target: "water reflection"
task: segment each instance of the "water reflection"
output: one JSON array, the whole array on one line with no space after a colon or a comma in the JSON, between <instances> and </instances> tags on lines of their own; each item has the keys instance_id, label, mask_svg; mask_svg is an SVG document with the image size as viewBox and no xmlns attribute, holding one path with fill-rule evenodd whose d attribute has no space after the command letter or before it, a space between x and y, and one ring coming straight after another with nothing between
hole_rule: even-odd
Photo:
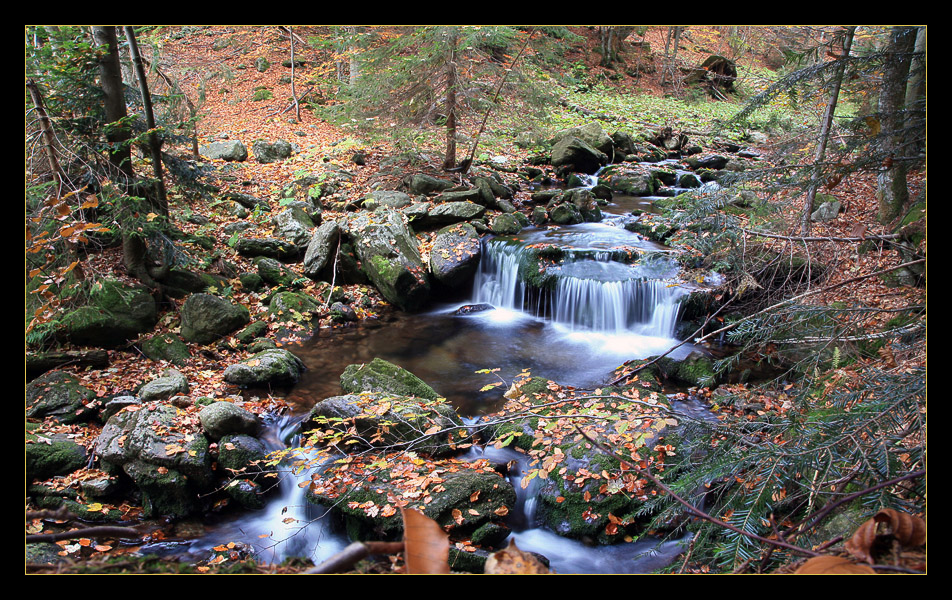
<instances>
[{"instance_id":1,"label":"water reflection","mask_svg":"<svg viewBox=\"0 0 952 600\"><path fill-rule=\"evenodd\" d=\"M480 393L480 388L499 379L476 370L499 369L497 375L509 383L525 368L535 375L582 388L599 386L609 381L613 370L627 360L665 352L677 342L668 338L644 336L632 331L619 334L575 330L512 310L487 310L464 315L453 314L460 305L447 305L428 313L413 315L400 314L381 326L360 326L339 330L323 329L310 340L287 348L303 359L309 369L288 396L286 400L301 411L308 410L318 401L341 393L338 377L348 365L366 363L378 357L403 367L421 378L447 399L465 416L481 415L498 410L503 400L500 388ZM683 346L676 356L685 356L691 349Z\"/></svg>"}]
</instances>

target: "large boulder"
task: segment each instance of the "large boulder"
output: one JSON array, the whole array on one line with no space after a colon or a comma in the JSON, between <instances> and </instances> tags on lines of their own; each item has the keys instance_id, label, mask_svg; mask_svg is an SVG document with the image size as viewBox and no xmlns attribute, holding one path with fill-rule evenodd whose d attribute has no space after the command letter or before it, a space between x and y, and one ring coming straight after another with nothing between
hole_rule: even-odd
<instances>
[{"instance_id":1,"label":"large boulder","mask_svg":"<svg viewBox=\"0 0 952 600\"><path fill-rule=\"evenodd\" d=\"M216 478L213 470L208 438L200 432L192 430L182 423L179 409L170 404L157 403L123 409L108 420L96 442L95 451L107 470L121 469L141 491L146 517L160 516L183 517L195 514L202 509L202 495L210 492Z\"/></svg>"},{"instance_id":2,"label":"large boulder","mask_svg":"<svg viewBox=\"0 0 952 600\"><path fill-rule=\"evenodd\" d=\"M223 298L209 294L192 294L185 302L180 310L181 322L181 335L185 341L200 344L209 344L241 328L250 322L250 312L243 306L234 304Z\"/></svg>"},{"instance_id":3,"label":"large boulder","mask_svg":"<svg viewBox=\"0 0 952 600\"><path fill-rule=\"evenodd\" d=\"M274 228L273 233L274 237L288 241L296 246L303 247L308 244L315 226L314 220L310 214L300 207L295 206L284 209L273 218Z\"/></svg>"},{"instance_id":4,"label":"large boulder","mask_svg":"<svg viewBox=\"0 0 952 600\"><path fill-rule=\"evenodd\" d=\"M454 201L441 204L427 205L427 210L425 214L411 213L407 215L412 217L412 224L414 228L419 229L435 228L480 218L485 214L486 208L479 204L469 201Z\"/></svg>"},{"instance_id":5,"label":"large boulder","mask_svg":"<svg viewBox=\"0 0 952 600\"><path fill-rule=\"evenodd\" d=\"M570 138L577 138L592 148L610 157L611 157L615 146L612 138L606 134L599 123L595 122L591 122L584 125L558 131L553 137L553 147L557 145L564 140Z\"/></svg>"},{"instance_id":6,"label":"large boulder","mask_svg":"<svg viewBox=\"0 0 952 600\"><path fill-rule=\"evenodd\" d=\"M442 192L455 186L453 182L422 174L415 174L406 178L403 184L409 193L413 195L423 195Z\"/></svg>"},{"instance_id":7,"label":"large boulder","mask_svg":"<svg viewBox=\"0 0 952 600\"><path fill-rule=\"evenodd\" d=\"M190 353L186 344L176 335L167 333L163 333L146 338L139 343L140 349L145 356L155 361L166 361L179 366L186 364L190 358Z\"/></svg>"},{"instance_id":8,"label":"large boulder","mask_svg":"<svg viewBox=\"0 0 952 600\"><path fill-rule=\"evenodd\" d=\"M258 417L253 413L232 402L224 401L217 401L201 409L198 416L206 436L213 441L217 441L228 435L252 435L258 431L260 424Z\"/></svg>"},{"instance_id":9,"label":"large boulder","mask_svg":"<svg viewBox=\"0 0 952 600\"><path fill-rule=\"evenodd\" d=\"M459 444L468 439L469 435L456 411L442 399L429 400L425 398L401 396L379 392L369 392L331 397L316 403L302 427L304 431L316 429L324 442L334 441L339 447L358 447L419 452L432 456L441 456L457 453Z\"/></svg>"},{"instance_id":10,"label":"large boulder","mask_svg":"<svg viewBox=\"0 0 952 600\"><path fill-rule=\"evenodd\" d=\"M356 250L364 272L386 300L405 310L411 311L422 308L430 298L430 288L426 265L421 258L416 239L410 231L401 214L391 209L385 208L369 213L364 213L355 218L349 226Z\"/></svg>"},{"instance_id":11,"label":"large boulder","mask_svg":"<svg viewBox=\"0 0 952 600\"><path fill-rule=\"evenodd\" d=\"M437 399L439 395L435 390L417 376L399 366L379 358L375 358L370 363L360 364L353 364L346 367L340 378L341 387L345 393L358 394L364 392L378 392L398 395L418 397L433 400Z\"/></svg>"},{"instance_id":12,"label":"large boulder","mask_svg":"<svg viewBox=\"0 0 952 600\"><path fill-rule=\"evenodd\" d=\"M312 279L319 280L327 276L329 271L333 268L334 258L341 240L341 229L336 221L327 221L318 227L313 233L307 247L303 262L303 274Z\"/></svg>"},{"instance_id":13,"label":"large boulder","mask_svg":"<svg viewBox=\"0 0 952 600\"><path fill-rule=\"evenodd\" d=\"M444 228L438 232L430 253L429 264L434 278L442 284L450 288L458 288L471 280L477 270L481 254L481 246L478 233L473 226L466 223L461 223Z\"/></svg>"},{"instance_id":14,"label":"large boulder","mask_svg":"<svg viewBox=\"0 0 952 600\"><path fill-rule=\"evenodd\" d=\"M310 502L339 510L351 539L399 539L403 531L402 516L391 499L399 499L435 521L456 540L471 539L478 530L494 524L505 531L504 518L515 508L516 496L513 486L485 461L465 462L452 459L420 460L412 454L401 453L395 456L365 455L357 458L344 469L336 464L321 472L307 489L305 498ZM373 469L377 475L372 481L365 477L352 477L353 467ZM382 469L375 465L381 461L388 467Z\"/></svg>"},{"instance_id":15,"label":"large boulder","mask_svg":"<svg viewBox=\"0 0 952 600\"><path fill-rule=\"evenodd\" d=\"M166 371L160 376L148 382L139 389L138 394L141 399L146 402L166 400L178 395L184 395L188 394L190 388L187 378L181 372L171 369Z\"/></svg>"},{"instance_id":16,"label":"large boulder","mask_svg":"<svg viewBox=\"0 0 952 600\"><path fill-rule=\"evenodd\" d=\"M405 192L390 190L377 190L369 193L363 200L361 204L362 208L369 210L374 210L379 207L384 206L396 209L404 208L412 203L412 198Z\"/></svg>"},{"instance_id":17,"label":"large boulder","mask_svg":"<svg viewBox=\"0 0 952 600\"><path fill-rule=\"evenodd\" d=\"M278 140L274 142L270 142L259 140L253 143L252 148L252 152L259 163L272 163L287 159L293 154L293 147L289 142L282 140Z\"/></svg>"},{"instance_id":18,"label":"large boulder","mask_svg":"<svg viewBox=\"0 0 952 600\"><path fill-rule=\"evenodd\" d=\"M149 331L155 326L158 316L156 303L150 291L142 285L129 284L113 279L105 279L94 284L91 288L87 304L66 314L62 321L68 337L74 344L102 347L114 347L136 338L142 333Z\"/></svg>"},{"instance_id":19,"label":"large boulder","mask_svg":"<svg viewBox=\"0 0 952 600\"><path fill-rule=\"evenodd\" d=\"M248 153L247 149L239 140L219 140L200 148L201 155L209 159L215 160L218 159L228 161L243 161L247 159Z\"/></svg>"},{"instance_id":20,"label":"large boulder","mask_svg":"<svg viewBox=\"0 0 952 600\"><path fill-rule=\"evenodd\" d=\"M71 374L60 371L50 371L27 384L25 391L26 418L39 420L50 418L63 423L82 422L92 417L93 409L86 406L98 398L95 392L80 385L79 380Z\"/></svg>"},{"instance_id":21,"label":"large boulder","mask_svg":"<svg viewBox=\"0 0 952 600\"><path fill-rule=\"evenodd\" d=\"M299 379L305 368L304 363L296 356L287 350L274 348L262 351L245 360L227 367L223 375L225 382L245 387L274 386L287 386L295 384Z\"/></svg>"},{"instance_id":22,"label":"large boulder","mask_svg":"<svg viewBox=\"0 0 952 600\"><path fill-rule=\"evenodd\" d=\"M247 257L259 257L261 256L273 258L286 262L295 260L299 257L302 251L301 247L287 240L273 237L264 238L248 237L240 237L235 243L235 250L241 255Z\"/></svg>"},{"instance_id":23,"label":"large boulder","mask_svg":"<svg viewBox=\"0 0 952 600\"><path fill-rule=\"evenodd\" d=\"M603 166L608 163L608 155L594 148L581 139L569 136L562 139L553 146L551 153L551 162L553 166L561 170L571 172L579 172L589 174L594 174Z\"/></svg>"},{"instance_id":24,"label":"large boulder","mask_svg":"<svg viewBox=\"0 0 952 600\"><path fill-rule=\"evenodd\" d=\"M27 433L25 449L25 465L26 481L43 480L59 475L66 475L78 469L85 467L88 461L88 454L86 448L66 434L55 434L48 436L43 436Z\"/></svg>"}]
</instances>

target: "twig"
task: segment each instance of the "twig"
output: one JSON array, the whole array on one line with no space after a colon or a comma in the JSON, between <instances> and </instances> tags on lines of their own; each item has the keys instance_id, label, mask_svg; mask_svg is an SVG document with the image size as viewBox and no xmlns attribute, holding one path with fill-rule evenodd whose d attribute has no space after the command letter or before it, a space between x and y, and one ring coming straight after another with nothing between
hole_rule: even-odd
<instances>
[{"instance_id":1,"label":"twig","mask_svg":"<svg viewBox=\"0 0 952 600\"><path fill-rule=\"evenodd\" d=\"M759 542L809 556L818 556L817 552L780 541L766 538L750 533L718 519L697 508L677 494L661 481L647 470L639 467L630 460L606 448L599 442L586 433L575 424L576 431L604 453L621 461L623 465L627 465L640 475L647 478L672 498L687 509L690 513L702 519L746 537Z\"/></svg>"},{"instance_id":2,"label":"twig","mask_svg":"<svg viewBox=\"0 0 952 600\"><path fill-rule=\"evenodd\" d=\"M309 574L318 574L339 573L347 571L357 562L370 555L385 554L394 554L404 550L404 542L374 542L353 542L341 551L320 564L305 572Z\"/></svg>"},{"instance_id":3,"label":"twig","mask_svg":"<svg viewBox=\"0 0 952 600\"><path fill-rule=\"evenodd\" d=\"M875 485L847 495L834 502L831 502L815 513L806 518L798 524L790 527L787 531L792 532L798 530L802 532L818 523L837 507L864 495L882 488L891 486L906 480L918 478L926 475L926 470L922 469Z\"/></svg>"},{"instance_id":4,"label":"twig","mask_svg":"<svg viewBox=\"0 0 952 600\"><path fill-rule=\"evenodd\" d=\"M484 130L493 107L498 99L501 89L509 74L527 47L535 31L535 27L528 32L525 43L513 60L503 76L500 80L496 88L492 101L490 102L479 129L474 137L473 145L469 157L469 164L470 166L475 156L480 136Z\"/></svg>"},{"instance_id":5,"label":"twig","mask_svg":"<svg viewBox=\"0 0 952 600\"><path fill-rule=\"evenodd\" d=\"M664 353L656 357L650 361L640 365L633 370L610 381L607 385L614 385L628 378L655 363L675 350L687 343L704 330L712 319L732 302L737 296L735 295L722 305L713 313L707 316L703 324L693 333L683 341L673 346Z\"/></svg>"}]
</instances>

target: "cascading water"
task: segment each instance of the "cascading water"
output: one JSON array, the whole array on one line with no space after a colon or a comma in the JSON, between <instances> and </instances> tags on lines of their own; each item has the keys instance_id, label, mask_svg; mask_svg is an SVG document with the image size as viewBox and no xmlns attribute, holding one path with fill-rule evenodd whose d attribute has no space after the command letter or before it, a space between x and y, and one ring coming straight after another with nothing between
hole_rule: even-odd
<instances>
[{"instance_id":1,"label":"cascading water","mask_svg":"<svg viewBox=\"0 0 952 600\"><path fill-rule=\"evenodd\" d=\"M601 222L525 230L522 234L484 239L481 263L468 304L489 304L496 310L458 311L460 304L445 306L423 315L404 315L383 327L353 328L316 336L311 342L293 350L308 364L308 371L287 400L306 410L318 400L340 393L336 378L348 364L368 362L377 356L400 365L429 383L467 418L498 409L499 390L480 391L487 379L478 372L497 367L499 376L511 380L522 371L581 387L601 385L610 378L613 367L628 359L643 358L671 350L680 302L687 291L676 283L677 266L667 249L623 228L630 211L608 216ZM192 543L185 551L194 558L222 543L239 540L264 559L278 562L288 556L302 556L320 562L346 546L346 539L309 506L299 485L309 473L289 475L267 506ZM591 548L535 526L533 481L522 489L521 476L526 471L525 456L495 456L496 449L472 449L473 456L519 464L509 468L509 479L517 491L519 504L512 512L512 536L520 548L545 554L559 573L647 573L669 562L681 549L677 542L640 542L610 547Z\"/></svg>"},{"instance_id":2,"label":"cascading water","mask_svg":"<svg viewBox=\"0 0 952 600\"><path fill-rule=\"evenodd\" d=\"M686 291L665 278L672 274L673 265L665 260L655 260L643 265L631 265L613 260L614 252L606 251L569 249L568 253L577 252L586 258L569 258L568 262L550 267L546 287L535 287L525 280L539 273L525 273L526 269L539 269L532 261L532 248L539 236L535 234L523 238L484 240L483 257L474 286L474 302L488 304L494 307L527 313L548 319L573 331L586 331L610 334L635 333L650 337L671 338L676 324L679 304Z\"/></svg>"}]
</instances>

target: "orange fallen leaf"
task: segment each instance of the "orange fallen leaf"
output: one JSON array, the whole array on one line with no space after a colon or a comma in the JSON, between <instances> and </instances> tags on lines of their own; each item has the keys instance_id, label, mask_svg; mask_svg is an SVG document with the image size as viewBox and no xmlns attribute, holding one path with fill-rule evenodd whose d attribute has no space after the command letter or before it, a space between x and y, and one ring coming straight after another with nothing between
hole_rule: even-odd
<instances>
[{"instance_id":1,"label":"orange fallen leaf","mask_svg":"<svg viewBox=\"0 0 952 600\"><path fill-rule=\"evenodd\" d=\"M404 525L404 555L408 574L449 574L449 543L448 536L436 522L419 511L408 508L401 508Z\"/></svg>"},{"instance_id":2,"label":"orange fallen leaf","mask_svg":"<svg viewBox=\"0 0 952 600\"><path fill-rule=\"evenodd\" d=\"M814 557L808 560L793 573L798 574L876 574L873 569L865 565L855 563L846 558L837 556L826 555Z\"/></svg>"}]
</instances>

